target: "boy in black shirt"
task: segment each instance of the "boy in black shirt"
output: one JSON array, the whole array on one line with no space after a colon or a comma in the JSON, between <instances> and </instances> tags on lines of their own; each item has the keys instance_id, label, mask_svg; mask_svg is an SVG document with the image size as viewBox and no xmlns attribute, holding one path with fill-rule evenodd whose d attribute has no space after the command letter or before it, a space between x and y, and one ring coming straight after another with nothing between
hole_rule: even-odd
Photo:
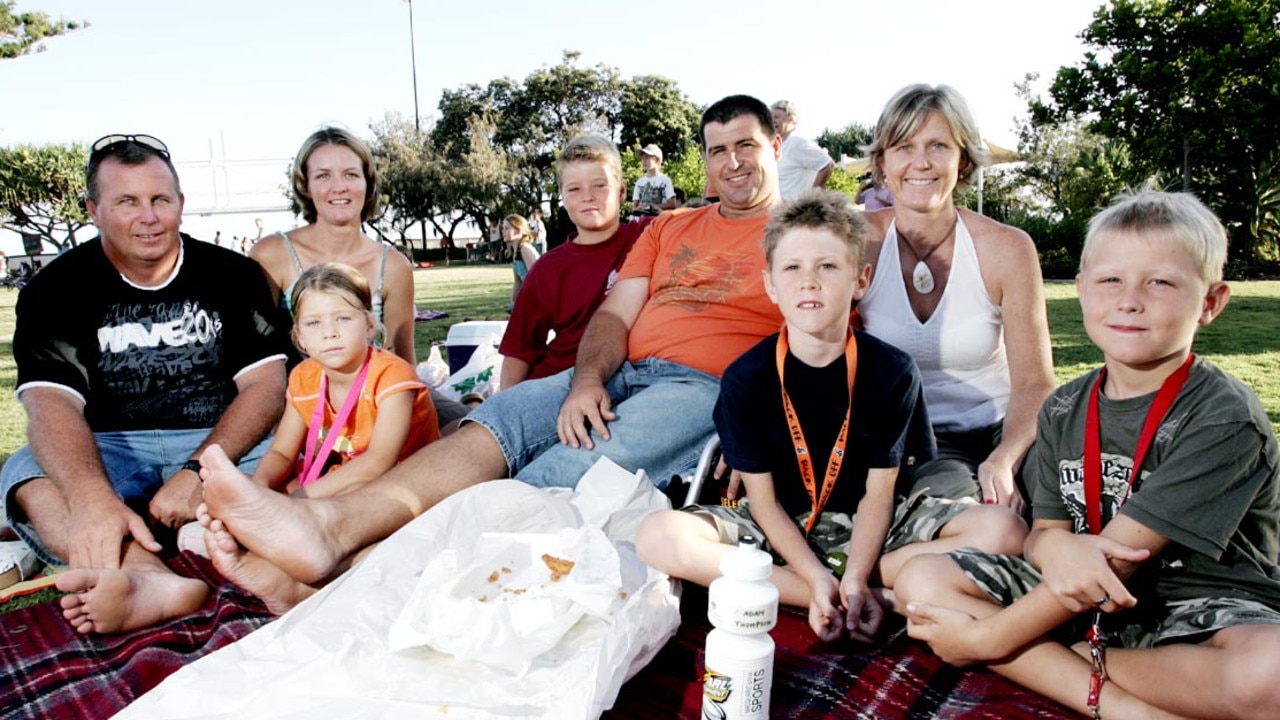
<instances>
[{"instance_id":1,"label":"boy in black shirt","mask_svg":"<svg viewBox=\"0 0 1280 720\"><path fill-rule=\"evenodd\" d=\"M777 209L765 230L766 289L786 320L782 332L765 339L731 364L724 374L714 416L726 462L742 473L748 497L735 508L694 506L678 512L661 512L647 518L636 537L641 558L673 576L707 585L719 575L719 556L745 534L762 538L777 562L772 578L784 603L809 607L810 625L823 641L846 635L861 641L872 641L883 616L882 602L892 605L890 588L899 567L911 556L969 546L1019 552L1027 528L1009 508L917 496L905 499L895 492L900 464L926 460L933 452L918 370L908 355L849 326L850 307L868 288L871 268L863 259L867 225L849 200L837 192L811 191ZM842 571L839 580L823 560ZM837 560L847 550L847 566Z\"/></svg>"}]
</instances>

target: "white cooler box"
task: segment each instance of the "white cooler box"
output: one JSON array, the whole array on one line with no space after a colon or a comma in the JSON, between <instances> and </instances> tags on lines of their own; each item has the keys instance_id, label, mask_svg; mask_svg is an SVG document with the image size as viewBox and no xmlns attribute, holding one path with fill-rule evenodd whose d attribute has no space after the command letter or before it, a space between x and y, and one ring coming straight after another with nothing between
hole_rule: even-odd
<instances>
[{"instance_id":1,"label":"white cooler box","mask_svg":"<svg viewBox=\"0 0 1280 720\"><path fill-rule=\"evenodd\" d=\"M500 344L508 323L503 321L468 321L452 325L449 329L445 343L450 374L458 373L467 363L478 346L490 339L495 348Z\"/></svg>"}]
</instances>

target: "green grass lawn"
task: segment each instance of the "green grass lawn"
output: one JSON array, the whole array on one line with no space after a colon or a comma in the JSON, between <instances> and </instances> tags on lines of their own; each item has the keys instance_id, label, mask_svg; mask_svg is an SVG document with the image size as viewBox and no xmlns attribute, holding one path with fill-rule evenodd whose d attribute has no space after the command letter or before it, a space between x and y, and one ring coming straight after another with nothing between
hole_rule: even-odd
<instances>
[{"instance_id":1,"label":"green grass lawn","mask_svg":"<svg viewBox=\"0 0 1280 720\"><path fill-rule=\"evenodd\" d=\"M1202 330L1195 345L1196 351L1251 385L1260 396L1274 426L1280 424L1280 281L1232 283L1233 297L1227 309L1215 323ZM506 319L512 280L510 266L489 265L459 266L415 270L416 300L418 309L448 312L448 317L416 324L417 355L424 360L432 343L444 341L450 324L467 320ZM1101 363L1101 355L1085 336L1073 283L1048 283L1046 291L1057 380L1064 383ZM25 414L13 395L17 373L11 352L16 291L0 290L0 463L7 459L25 441Z\"/></svg>"}]
</instances>

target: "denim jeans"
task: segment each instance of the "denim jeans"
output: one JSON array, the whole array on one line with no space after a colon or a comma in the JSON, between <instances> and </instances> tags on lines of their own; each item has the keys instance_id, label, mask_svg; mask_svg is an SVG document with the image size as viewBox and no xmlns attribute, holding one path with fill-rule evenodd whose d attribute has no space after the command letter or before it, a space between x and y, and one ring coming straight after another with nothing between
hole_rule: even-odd
<instances>
[{"instance_id":1,"label":"denim jeans","mask_svg":"<svg viewBox=\"0 0 1280 720\"><path fill-rule=\"evenodd\" d=\"M145 518L148 503L161 486L190 459L209 434L210 429L105 432L94 434L103 467L113 487L122 500ZM45 563L57 565L64 564L40 540L28 518L13 502L13 494L17 487L29 480L47 476L40 467L30 446L25 446L6 461L0 472L0 490L7 522ZM270 445L269 436L242 457L238 466L243 473L251 474Z\"/></svg>"},{"instance_id":2,"label":"denim jeans","mask_svg":"<svg viewBox=\"0 0 1280 720\"><path fill-rule=\"evenodd\" d=\"M607 424L611 439L603 440L593 429L594 451L560 444L555 425L560 407L568 395L573 372L572 368L554 376L525 382L497 394L469 414L463 422L475 422L488 429L498 443L513 477L537 487L574 487L579 479L600 457L607 457L630 472L643 469L659 488L665 488L673 476L693 468L705 443L715 434L712 411L719 392L719 378L657 357L634 363L625 363L605 384L617 418Z\"/></svg>"}]
</instances>

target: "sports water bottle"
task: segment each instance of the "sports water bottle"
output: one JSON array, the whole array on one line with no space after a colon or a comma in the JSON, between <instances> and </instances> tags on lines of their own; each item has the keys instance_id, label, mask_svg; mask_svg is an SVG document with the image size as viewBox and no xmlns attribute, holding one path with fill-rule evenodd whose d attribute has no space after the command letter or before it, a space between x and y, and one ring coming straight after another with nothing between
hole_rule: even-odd
<instances>
[{"instance_id":1,"label":"sports water bottle","mask_svg":"<svg viewBox=\"0 0 1280 720\"><path fill-rule=\"evenodd\" d=\"M706 638L705 667L702 717L706 720L768 720L775 643L767 632L776 625L779 591L769 580L773 567L772 557L760 549L756 540L748 536L743 538L738 547L723 553L720 563L721 577L712 582L709 589L708 617L714 628Z\"/></svg>"}]
</instances>

